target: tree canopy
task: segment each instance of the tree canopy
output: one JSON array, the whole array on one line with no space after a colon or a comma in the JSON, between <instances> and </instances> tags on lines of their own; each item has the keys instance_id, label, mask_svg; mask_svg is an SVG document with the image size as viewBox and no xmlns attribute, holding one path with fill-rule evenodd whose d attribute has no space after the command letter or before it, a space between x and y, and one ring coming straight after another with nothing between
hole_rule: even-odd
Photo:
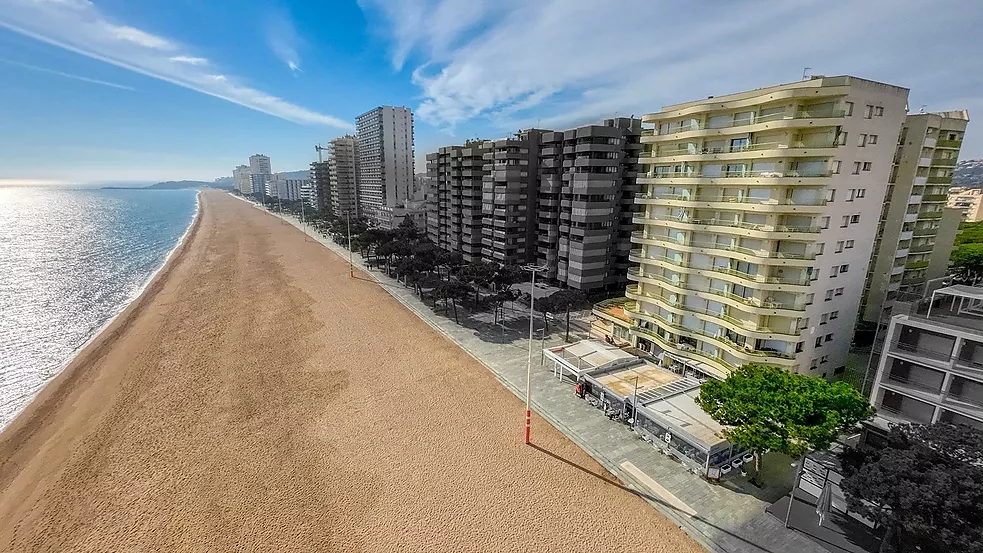
<instances>
[{"instance_id":1,"label":"tree canopy","mask_svg":"<svg viewBox=\"0 0 983 553\"><path fill-rule=\"evenodd\" d=\"M847 450L841 457L846 475L841 484L850 509L885 526L887 530L882 551L920 551L924 553L983 553L983 431L964 425L936 423L931 425L899 425L891 427L886 447Z\"/></svg>"},{"instance_id":2,"label":"tree canopy","mask_svg":"<svg viewBox=\"0 0 983 553\"><path fill-rule=\"evenodd\" d=\"M950 261L953 269L967 278L972 279L977 277L983 274L983 243L968 243L956 247L951 254Z\"/></svg>"},{"instance_id":3,"label":"tree canopy","mask_svg":"<svg viewBox=\"0 0 983 553\"><path fill-rule=\"evenodd\" d=\"M548 312L556 314L565 313L566 321L566 341L570 341L569 332L569 315L571 310L588 305L588 298L582 291L574 289L563 289L536 301L536 308L540 310L544 315Z\"/></svg>"},{"instance_id":4,"label":"tree canopy","mask_svg":"<svg viewBox=\"0 0 983 553\"><path fill-rule=\"evenodd\" d=\"M791 372L778 367L756 364L746 364L723 380L709 380L702 385L696 401L714 420L729 427L723 432L731 442L743 445L754 451L757 457L766 452L775 451L794 457L800 457L809 451L827 449L839 435L853 428L861 421L871 417L873 411L866 399L854 388L845 382L832 382Z\"/></svg>"}]
</instances>

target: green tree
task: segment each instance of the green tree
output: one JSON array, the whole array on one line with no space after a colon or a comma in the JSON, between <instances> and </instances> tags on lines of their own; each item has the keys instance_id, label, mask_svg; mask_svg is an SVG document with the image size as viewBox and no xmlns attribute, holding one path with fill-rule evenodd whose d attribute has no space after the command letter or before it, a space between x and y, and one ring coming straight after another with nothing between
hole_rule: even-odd
<instances>
[{"instance_id":1,"label":"green tree","mask_svg":"<svg viewBox=\"0 0 983 553\"><path fill-rule=\"evenodd\" d=\"M810 451L828 448L837 436L854 428L861 421L872 417L873 410L865 399L855 388L844 382L828 382L823 379L793 373L778 367L756 364L746 364L723 380L709 380L702 385L696 401L714 420L728 427L722 432L730 441L750 448L755 454L755 474L752 481L760 484L760 456L773 450L798 459Z\"/></svg>"},{"instance_id":2,"label":"green tree","mask_svg":"<svg viewBox=\"0 0 983 553\"><path fill-rule=\"evenodd\" d=\"M966 243L956 247L951 254L950 261L952 268L967 279L975 281L979 276L983 275L983 243Z\"/></svg>"},{"instance_id":3,"label":"green tree","mask_svg":"<svg viewBox=\"0 0 983 553\"><path fill-rule=\"evenodd\" d=\"M570 338L570 311L577 308L586 306L588 302L587 296L582 291L574 289L563 289L537 301L536 307L542 311L545 320L546 312L557 314L561 313L565 314L566 327L565 332L565 341L569 342Z\"/></svg>"},{"instance_id":4,"label":"green tree","mask_svg":"<svg viewBox=\"0 0 983 553\"><path fill-rule=\"evenodd\" d=\"M983 221L979 222L964 222L960 224L960 231L957 235L954 243L957 246L965 244L983 243Z\"/></svg>"},{"instance_id":5,"label":"green tree","mask_svg":"<svg viewBox=\"0 0 983 553\"><path fill-rule=\"evenodd\" d=\"M879 523L887 529L880 551L919 551L923 553L983 553L983 431L964 425L936 423L932 425L896 425L891 428L886 447L847 450L841 457L846 474L841 484L851 510Z\"/></svg>"},{"instance_id":6,"label":"green tree","mask_svg":"<svg viewBox=\"0 0 983 553\"><path fill-rule=\"evenodd\" d=\"M491 285L496 274L497 268L495 264L484 261L474 261L462 266L459 275L462 281L466 283L472 287L475 295L475 304L481 303L480 292L482 288L486 288Z\"/></svg>"}]
</instances>

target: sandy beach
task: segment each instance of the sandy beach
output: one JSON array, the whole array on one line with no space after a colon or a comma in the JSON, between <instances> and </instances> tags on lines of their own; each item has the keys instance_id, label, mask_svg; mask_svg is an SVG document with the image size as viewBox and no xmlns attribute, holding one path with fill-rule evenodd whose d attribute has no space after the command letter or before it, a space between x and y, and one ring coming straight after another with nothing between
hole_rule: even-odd
<instances>
[{"instance_id":1,"label":"sandy beach","mask_svg":"<svg viewBox=\"0 0 983 553\"><path fill-rule=\"evenodd\" d=\"M700 552L702 548L638 497L591 474L612 477L579 448L539 418L534 418L534 448L521 444L522 406L486 369L399 304L372 280L349 278L347 263L291 226L219 191L203 192L197 226L141 298L120 315L0 436L0 551L369 551L593 551Z\"/></svg>"}]
</instances>

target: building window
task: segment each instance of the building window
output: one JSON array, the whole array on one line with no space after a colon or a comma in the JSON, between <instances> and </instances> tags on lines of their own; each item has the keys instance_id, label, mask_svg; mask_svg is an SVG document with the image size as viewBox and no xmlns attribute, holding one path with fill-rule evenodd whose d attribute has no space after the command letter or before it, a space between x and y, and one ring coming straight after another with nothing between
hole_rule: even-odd
<instances>
[{"instance_id":1,"label":"building window","mask_svg":"<svg viewBox=\"0 0 983 553\"><path fill-rule=\"evenodd\" d=\"M834 189L827 189L826 200L827 203L831 203L835 200L835 196L836 190Z\"/></svg>"},{"instance_id":2,"label":"building window","mask_svg":"<svg viewBox=\"0 0 983 553\"><path fill-rule=\"evenodd\" d=\"M854 247L855 241L853 240L847 240L845 244L845 248L848 249L850 249Z\"/></svg>"},{"instance_id":3,"label":"building window","mask_svg":"<svg viewBox=\"0 0 983 553\"><path fill-rule=\"evenodd\" d=\"M834 289L830 289L826 291L824 301L830 301L832 300L834 295Z\"/></svg>"},{"instance_id":4,"label":"building window","mask_svg":"<svg viewBox=\"0 0 983 553\"><path fill-rule=\"evenodd\" d=\"M853 164L853 170L852 174L856 175L860 173L862 163L856 160Z\"/></svg>"},{"instance_id":5,"label":"building window","mask_svg":"<svg viewBox=\"0 0 983 553\"><path fill-rule=\"evenodd\" d=\"M820 223L820 227L823 229L828 229L829 227L830 221L830 217L829 216L825 216L821 218Z\"/></svg>"},{"instance_id":6,"label":"building window","mask_svg":"<svg viewBox=\"0 0 983 553\"><path fill-rule=\"evenodd\" d=\"M858 144L859 147L865 147L867 143L867 141L868 135L863 133L859 135Z\"/></svg>"},{"instance_id":7,"label":"building window","mask_svg":"<svg viewBox=\"0 0 983 553\"><path fill-rule=\"evenodd\" d=\"M844 247L844 241L838 241L837 240L835 253L840 253L843 251Z\"/></svg>"},{"instance_id":8,"label":"building window","mask_svg":"<svg viewBox=\"0 0 983 553\"><path fill-rule=\"evenodd\" d=\"M869 119L871 119L873 115L874 111L874 106L869 104L864 107L866 108L865 109L864 118Z\"/></svg>"},{"instance_id":9,"label":"building window","mask_svg":"<svg viewBox=\"0 0 983 553\"><path fill-rule=\"evenodd\" d=\"M849 264L844 264L839 267L839 272L842 273L847 273L849 269Z\"/></svg>"},{"instance_id":10,"label":"building window","mask_svg":"<svg viewBox=\"0 0 983 553\"><path fill-rule=\"evenodd\" d=\"M832 173L834 174L838 174L840 173L841 161L839 160L834 160L832 163Z\"/></svg>"},{"instance_id":11,"label":"building window","mask_svg":"<svg viewBox=\"0 0 983 553\"><path fill-rule=\"evenodd\" d=\"M847 101L846 103L845 101L845 106L846 116L851 116L853 115L854 103L849 101Z\"/></svg>"},{"instance_id":12,"label":"building window","mask_svg":"<svg viewBox=\"0 0 983 553\"><path fill-rule=\"evenodd\" d=\"M850 217L850 222L851 224L855 224L859 223L860 219L860 214L855 214L851 216Z\"/></svg>"},{"instance_id":13,"label":"building window","mask_svg":"<svg viewBox=\"0 0 983 553\"><path fill-rule=\"evenodd\" d=\"M838 146L842 146L846 145L848 136L848 132L841 132L837 135L836 142Z\"/></svg>"},{"instance_id":14,"label":"building window","mask_svg":"<svg viewBox=\"0 0 983 553\"><path fill-rule=\"evenodd\" d=\"M877 144L878 135L873 134L869 134L867 144L872 145Z\"/></svg>"},{"instance_id":15,"label":"building window","mask_svg":"<svg viewBox=\"0 0 983 553\"><path fill-rule=\"evenodd\" d=\"M884 108L880 106L878 106L874 108L874 115L877 116L883 116L884 112Z\"/></svg>"},{"instance_id":16,"label":"building window","mask_svg":"<svg viewBox=\"0 0 983 553\"><path fill-rule=\"evenodd\" d=\"M863 198L865 197L866 189L864 189L860 188L862 189L857 189L856 197L859 198Z\"/></svg>"},{"instance_id":17,"label":"building window","mask_svg":"<svg viewBox=\"0 0 983 553\"><path fill-rule=\"evenodd\" d=\"M826 335L825 336L824 341L827 342L828 342L832 341L833 337L833 334L831 333Z\"/></svg>"},{"instance_id":18,"label":"building window","mask_svg":"<svg viewBox=\"0 0 983 553\"><path fill-rule=\"evenodd\" d=\"M842 287L838 288L836 288L834 292L834 296L840 296L844 294L844 288Z\"/></svg>"},{"instance_id":19,"label":"building window","mask_svg":"<svg viewBox=\"0 0 983 553\"><path fill-rule=\"evenodd\" d=\"M818 256L823 254L824 253L824 249L825 243L817 243L816 246L816 255Z\"/></svg>"},{"instance_id":20,"label":"building window","mask_svg":"<svg viewBox=\"0 0 983 553\"><path fill-rule=\"evenodd\" d=\"M823 339L820 335L820 337L817 337L815 341L815 347L817 348L822 347L823 343Z\"/></svg>"},{"instance_id":21,"label":"building window","mask_svg":"<svg viewBox=\"0 0 983 553\"><path fill-rule=\"evenodd\" d=\"M806 300L805 305L812 305L814 302L814 296L816 296L812 293L810 293L806 295Z\"/></svg>"},{"instance_id":22,"label":"building window","mask_svg":"<svg viewBox=\"0 0 983 553\"><path fill-rule=\"evenodd\" d=\"M829 318L830 320L834 320L838 318L838 311L832 311L830 314Z\"/></svg>"},{"instance_id":23,"label":"building window","mask_svg":"<svg viewBox=\"0 0 983 553\"><path fill-rule=\"evenodd\" d=\"M810 275L810 280L813 281L818 280L820 272L821 271L818 268L814 269Z\"/></svg>"},{"instance_id":24,"label":"building window","mask_svg":"<svg viewBox=\"0 0 983 553\"><path fill-rule=\"evenodd\" d=\"M864 162L862 168L863 171L871 171L872 169L872 162Z\"/></svg>"},{"instance_id":25,"label":"building window","mask_svg":"<svg viewBox=\"0 0 983 553\"><path fill-rule=\"evenodd\" d=\"M845 215L842 217L842 221L841 228L845 228L849 225L850 217L851 216Z\"/></svg>"},{"instance_id":26,"label":"building window","mask_svg":"<svg viewBox=\"0 0 983 553\"><path fill-rule=\"evenodd\" d=\"M828 362L829 358L829 356L827 355L825 355L820 358L820 364L822 364Z\"/></svg>"},{"instance_id":27,"label":"building window","mask_svg":"<svg viewBox=\"0 0 983 553\"><path fill-rule=\"evenodd\" d=\"M820 325L824 325L827 324L828 318L828 314L825 313L821 315L820 324Z\"/></svg>"}]
</instances>

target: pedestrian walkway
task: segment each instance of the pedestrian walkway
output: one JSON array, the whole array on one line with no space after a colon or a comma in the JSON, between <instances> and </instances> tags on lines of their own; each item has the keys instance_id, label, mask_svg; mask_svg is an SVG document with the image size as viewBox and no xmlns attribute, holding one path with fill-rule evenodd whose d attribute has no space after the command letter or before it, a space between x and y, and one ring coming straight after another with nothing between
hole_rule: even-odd
<instances>
[{"instance_id":1,"label":"pedestrian walkway","mask_svg":"<svg viewBox=\"0 0 983 553\"><path fill-rule=\"evenodd\" d=\"M539 347L562 344L562 333L556 337L549 336L535 345L532 384L532 409L566 435L621 481L612 483L642 497L677 524L710 551L734 553L783 553L789 551L800 553L829 553L826 549L799 533L785 528L782 521L765 512L765 508L782 494L773 489L758 490L742 479L713 485L642 440L624 425L610 420L574 394L572 385L557 381L550 371L540 367ZM457 325L454 320L435 313L410 290L378 270L367 268L360 257L355 253L354 264L378 282L397 300L431 326L441 332L494 373L499 381L519 397L524 399L528 342L521 333L511 332L511 341L499 340L497 334L506 330L488 322L486 328ZM307 228L307 233L346 260L350 254L339 245ZM301 229L306 227L289 215L286 220ZM516 427L516 439L522 439L522 429ZM535 426L532 435L535 444Z\"/></svg>"}]
</instances>

